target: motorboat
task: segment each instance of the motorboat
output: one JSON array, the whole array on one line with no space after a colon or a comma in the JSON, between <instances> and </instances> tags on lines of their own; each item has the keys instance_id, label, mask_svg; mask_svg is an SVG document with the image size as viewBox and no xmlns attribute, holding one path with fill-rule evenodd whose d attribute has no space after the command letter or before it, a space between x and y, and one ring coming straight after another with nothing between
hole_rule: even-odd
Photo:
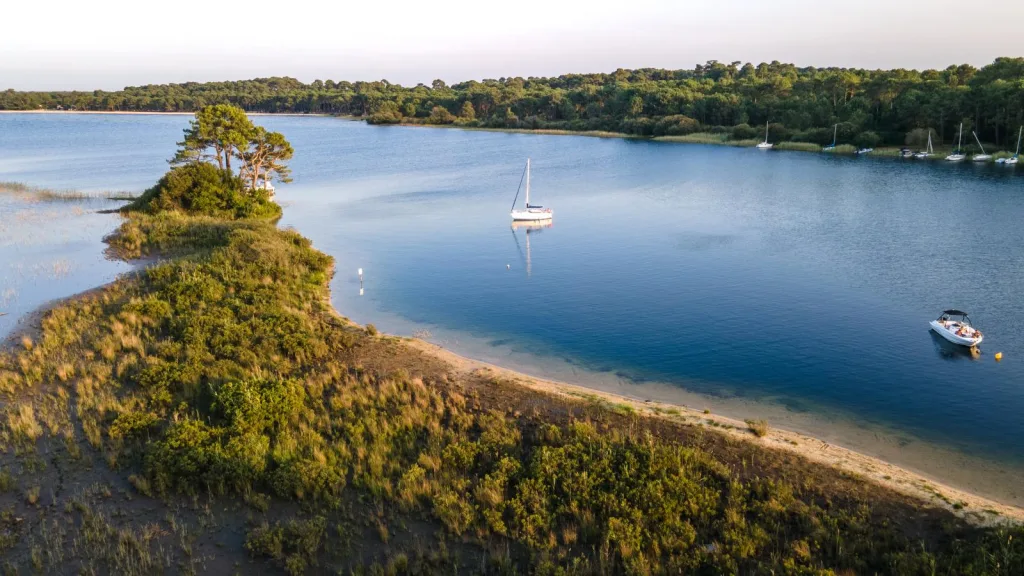
<instances>
[{"instance_id":1,"label":"motorboat","mask_svg":"<svg viewBox=\"0 0 1024 576\"><path fill-rule=\"evenodd\" d=\"M854 154L861 155L867 154L873 151L873 148L863 148L856 150Z\"/></svg>"},{"instance_id":2,"label":"motorboat","mask_svg":"<svg viewBox=\"0 0 1024 576\"><path fill-rule=\"evenodd\" d=\"M515 207L518 197L519 192L518 188L510 213L511 218L515 221L539 221L550 220L554 217L552 209L537 205L530 205L530 159L527 159L526 167L524 176L526 185L525 192L525 208L517 210ZM521 189L523 180L521 178L520 189Z\"/></svg>"},{"instance_id":3,"label":"motorboat","mask_svg":"<svg viewBox=\"0 0 1024 576\"><path fill-rule=\"evenodd\" d=\"M915 153L914 156L917 159L925 159L933 155L934 152L932 142L931 134L931 130L929 129L928 139L927 144L926 150Z\"/></svg>"},{"instance_id":4,"label":"motorboat","mask_svg":"<svg viewBox=\"0 0 1024 576\"><path fill-rule=\"evenodd\" d=\"M978 145L982 152L981 154L976 154L972 156L972 161L977 162L986 162L992 160L992 155L986 153L976 133L977 132L972 131L972 134L975 138Z\"/></svg>"},{"instance_id":5,"label":"motorboat","mask_svg":"<svg viewBox=\"0 0 1024 576\"><path fill-rule=\"evenodd\" d=\"M946 161L956 162L960 162L966 159L966 155L962 153L961 147L962 141L962 133L963 123L961 123L959 132L957 149L953 153L946 157Z\"/></svg>"},{"instance_id":6,"label":"motorboat","mask_svg":"<svg viewBox=\"0 0 1024 576\"><path fill-rule=\"evenodd\" d=\"M930 322L931 329L947 340L955 344L970 347L978 346L983 341L983 335L981 331L974 328L966 312L954 309L944 311L938 319Z\"/></svg>"},{"instance_id":7,"label":"motorboat","mask_svg":"<svg viewBox=\"0 0 1024 576\"><path fill-rule=\"evenodd\" d=\"M910 148L904 147L899 150L900 158L911 158L915 156L915 154Z\"/></svg>"},{"instance_id":8,"label":"motorboat","mask_svg":"<svg viewBox=\"0 0 1024 576\"><path fill-rule=\"evenodd\" d=\"M757 149L765 150L773 148L773 144L768 142L769 128L768 120L766 123L766 130L765 139L762 143L758 143L756 146Z\"/></svg>"}]
</instances>

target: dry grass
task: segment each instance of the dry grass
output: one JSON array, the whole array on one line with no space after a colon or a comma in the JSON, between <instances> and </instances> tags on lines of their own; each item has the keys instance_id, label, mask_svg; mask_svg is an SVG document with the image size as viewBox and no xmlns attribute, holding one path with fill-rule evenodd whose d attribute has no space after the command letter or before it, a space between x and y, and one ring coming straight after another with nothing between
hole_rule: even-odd
<instances>
[{"instance_id":1,"label":"dry grass","mask_svg":"<svg viewBox=\"0 0 1024 576\"><path fill-rule=\"evenodd\" d=\"M750 431L756 436L760 438L766 436L770 430L769 425L766 420L760 419L756 420L747 420L745 421Z\"/></svg>"}]
</instances>

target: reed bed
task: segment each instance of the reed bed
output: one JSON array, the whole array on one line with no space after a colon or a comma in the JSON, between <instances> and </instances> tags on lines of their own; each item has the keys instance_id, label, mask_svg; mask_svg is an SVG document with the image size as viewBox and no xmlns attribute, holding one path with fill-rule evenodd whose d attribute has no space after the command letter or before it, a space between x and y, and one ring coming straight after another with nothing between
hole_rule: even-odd
<instances>
[{"instance_id":1,"label":"reed bed","mask_svg":"<svg viewBox=\"0 0 1024 576\"><path fill-rule=\"evenodd\" d=\"M13 195L24 201L51 202L72 202L96 200L120 200L124 201L135 200L136 196L123 191L85 192L72 189L61 190L31 186L18 182L0 182L0 194Z\"/></svg>"}]
</instances>

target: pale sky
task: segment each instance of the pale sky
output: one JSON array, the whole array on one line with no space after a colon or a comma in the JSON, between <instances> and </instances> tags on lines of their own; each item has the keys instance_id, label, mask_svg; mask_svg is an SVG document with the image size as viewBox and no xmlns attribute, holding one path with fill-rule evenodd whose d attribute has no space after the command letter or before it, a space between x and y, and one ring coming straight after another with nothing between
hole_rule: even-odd
<instances>
[{"instance_id":1,"label":"pale sky","mask_svg":"<svg viewBox=\"0 0 1024 576\"><path fill-rule=\"evenodd\" d=\"M8 3L2 8L4 26L0 39L0 89L39 90L114 90L131 85L291 76L307 82L316 79L389 81L409 85L440 78L450 82L507 76L548 76L576 72L609 72L619 68L689 68L709 60L754 62L778 60L804 66L848 66L870 68L944 68L950 64L985 65L998 56L1024 56L1024 0L990 0L973 5L959 0L649 0L603 1L522 0L498 3L475 0L362 1L254 0L239 2L181 0L173 3L115 0L99 3L65 0Z\"/></svg>"}]
</instances>

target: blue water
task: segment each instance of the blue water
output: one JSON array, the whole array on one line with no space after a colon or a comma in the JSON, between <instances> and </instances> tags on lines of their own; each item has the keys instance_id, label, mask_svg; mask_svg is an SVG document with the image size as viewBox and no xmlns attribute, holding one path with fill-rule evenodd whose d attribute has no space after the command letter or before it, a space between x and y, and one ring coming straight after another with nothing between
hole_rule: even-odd
<instances>
[{"instance_id":1,"label":"blue water","mask_svg":"<svg viewBox=\"0 0 1024 576\"><path fill-rule=\"evenodd\" d=\"M864 424L876 423L982 454L1024 460L1024 448L1012 440L1024 435L1024 169L864 158L624 140L373 126L328 118L258 117L257 122L283 132L295 144L294 184L278 188L286 226L293 226L339 260L333 298L341 313L387 330L423 326L463 334L466 338L640 381L668 382L701 393L770 400L800 411L835 411ZM0 178L48 186L139 191L164 172L187 116L0 115ZM987 337L977 360L935 340L926 323L950 306L965 309ZM510 229L508 212L527 157L533 158L533 200L556 210L553 227L530 231ZM364 268L364 296L359 296L358 267Z\"/></svg>"}]
</instances>

